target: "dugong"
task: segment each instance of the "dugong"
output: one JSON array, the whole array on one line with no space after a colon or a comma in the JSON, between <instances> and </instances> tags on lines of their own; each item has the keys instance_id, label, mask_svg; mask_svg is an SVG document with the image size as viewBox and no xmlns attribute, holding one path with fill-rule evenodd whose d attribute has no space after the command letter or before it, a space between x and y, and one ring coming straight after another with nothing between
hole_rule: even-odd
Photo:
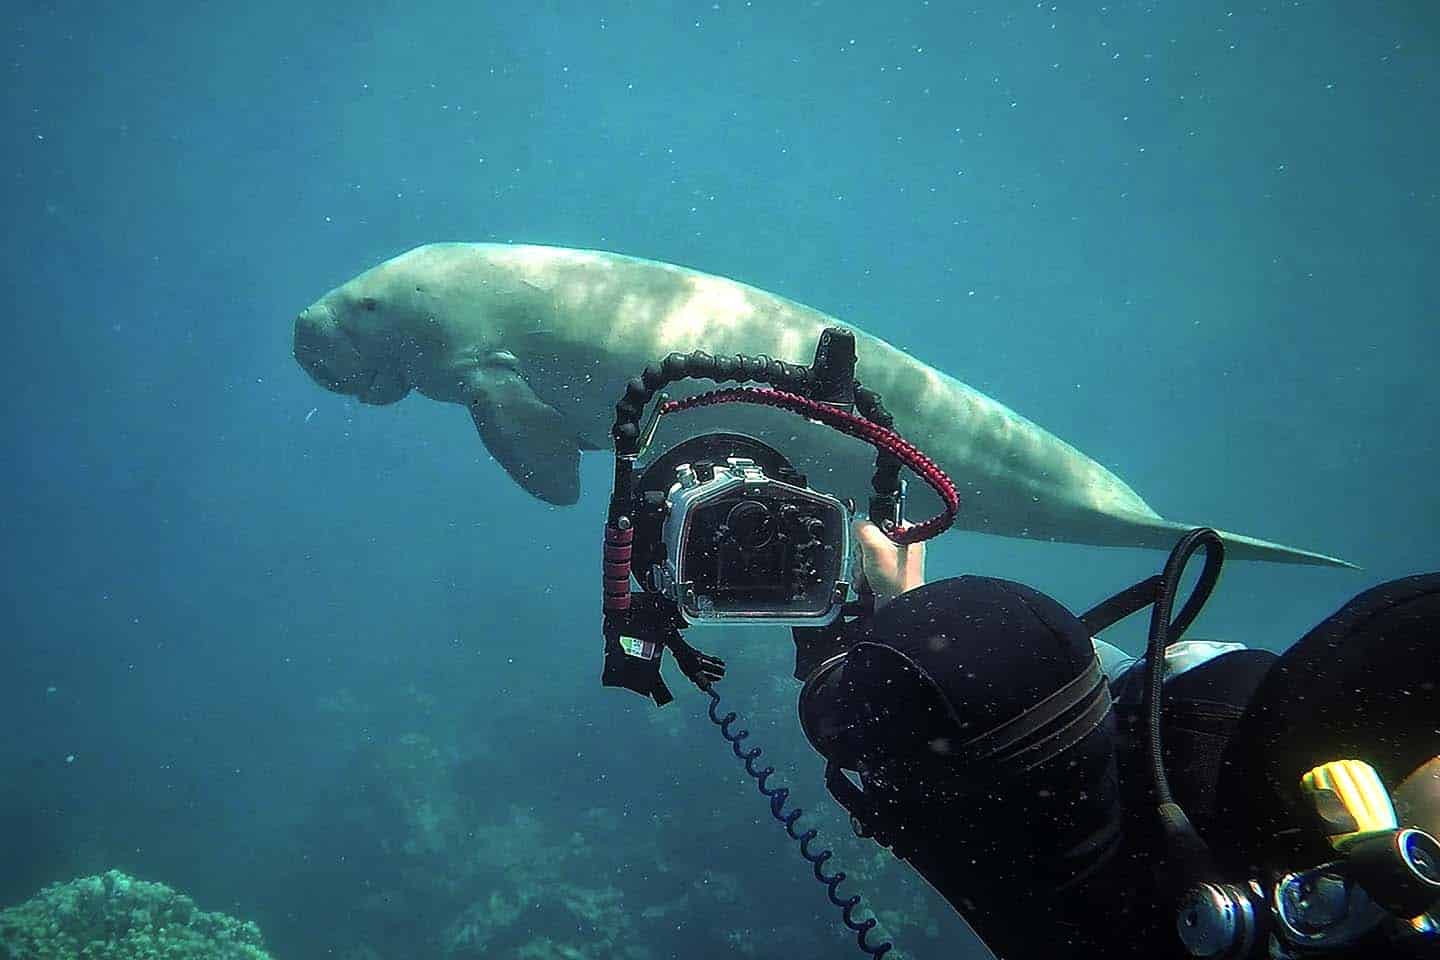
<instances>
[{"instance_id":1,"label":"dugong","mask_svg":"<svg viewBox=\"0 0 1440 960\"><path fill-rule=\"evenodd\" d=\"M326 389L372 404L396 403L412 390L432 399L466 406L489 454L530 494L550 504L572 505L579 497L578 461L581 451L608 449L615 405L628 379L672 351L763 355L808 365L821 330L840 321L804 305L736 281L679 266L608 252L535 245L435 242L389 259L329 292L299 314L294 327L294 356L311 377ZM857 379L880 393L900 433L924 451L954 478L963 500L956 527L997 535L1098 545L1169 549L1189 524L1164 519L1122 480L1090 458L994 399L847 323L857 337ZM867 502L874 449L788 413L738 404L665 416L656 445L719 426L759 435L790 457L817 489ZM1233 557L1350 567L1334 557L1221 531ZM911 482L911 520L938 510L939 500L922 483ZM676 398L716 387L710 381L692 381L669 388Z\"/></svg>"}]
</instances>

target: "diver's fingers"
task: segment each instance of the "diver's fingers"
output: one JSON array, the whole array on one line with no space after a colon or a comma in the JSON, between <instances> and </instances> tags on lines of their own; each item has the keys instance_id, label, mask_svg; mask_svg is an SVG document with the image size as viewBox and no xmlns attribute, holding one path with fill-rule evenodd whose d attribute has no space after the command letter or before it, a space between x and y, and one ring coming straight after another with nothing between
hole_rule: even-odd
<instances>
[{"instance_id":1,"label":"diver's fingers","mask_svg":"<svg viewBox=\"0 0 1440 960\"><path fill-rule=\"evenodd\" d=\"M878 527L864 519L856 519L853 524L853 534L857 542L855 575L857 584L867 583L867 559L869 555L875 548L873 535L879 533Z\"/></svg>"},{"instance_id":2,"label":"diver's fingers","mask_svg":"<svg viewBox=\"0 0 1440 960\"><path fill-rule=\"evenodd\" d=\"M925 576L926 545L924 541L900 548L904 559L904 571L903 580L907 588L923 584Z\"/></svg>"},{"instance_id":3,"label":"diver's fingers","mask_svg":"<svg viewBox=\"0 0 1440 960\"><path fill-rule=\"evenodd\" d=\"M852 535L856 543L856 547L854 559L857 580L863 573L864 559L866 551L866 538L864 527L867 521L858 519L852 522Z\"/></svg>"},{"instance_id":4,"label":"diver's fingers","mask_svg":"<svg viewBox=\"0 0 1440 960\"><path fill-rule=\"evenodd\" d=\"M885 556L886 551L893 551L896 546L875 523L867 520L858 520L855 525L856 535L862 546L862 555L868 555L872 560Z\"/></svg>"}]
</instances>

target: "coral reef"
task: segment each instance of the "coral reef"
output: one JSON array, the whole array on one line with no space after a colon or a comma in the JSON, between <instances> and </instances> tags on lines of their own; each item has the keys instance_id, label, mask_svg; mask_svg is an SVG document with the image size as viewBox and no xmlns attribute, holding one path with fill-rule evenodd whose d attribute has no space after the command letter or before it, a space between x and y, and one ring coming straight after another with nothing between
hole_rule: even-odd
<instances>
[{"instance_id":1,"label":"coral reef","mask_svg":"<svg viewBox=\"0 0 1440 960\"><path fill-rule=\"evenodd\" d=\"M507 820L476 827L469 836L469 877L490 890L469 904L446 930L441 946L446 960L473 960L500 955L552 960L598 960L602 958L648 960L651 951L640 945L635 920L626 907L624 892L609 883L584 885L575 878L592 874L595 852L580 833L548 832L541 822L521 807L512 807Z\"/></svg>"},{"instance_id":2,"label":"coral reef","mask_svg":"<svg viewBox=\"0 0 1440 960\"><path fill-rule=\"evenodd\" d=\"M114 869L104 874L51 885L23 904L0 912L0 956L8 960L269 960L258 926L218 913L200 911L191 899L162 884L136 880Z\"/></svg>"},{"instance_id":3,"label":"coral reef","mask_svg":"<svg viewBox=\"0 0 1440 960\"><path fill-rule=\"evenodd\" d=\"M475 902L453 923L444 940L444 955L452 960L466 960L503 955L549 960L597 960L613 958L624 960L649 960L651 953L646 947L631 941L635 932L623 905L623 893L614 887L588 888L569 883L551 881L521 885L513 900L495 890L484 900ZM574 942L563 942L550 935L533 936L535 928L553 931L574 930Z\"/></svg>"}]
</instances>

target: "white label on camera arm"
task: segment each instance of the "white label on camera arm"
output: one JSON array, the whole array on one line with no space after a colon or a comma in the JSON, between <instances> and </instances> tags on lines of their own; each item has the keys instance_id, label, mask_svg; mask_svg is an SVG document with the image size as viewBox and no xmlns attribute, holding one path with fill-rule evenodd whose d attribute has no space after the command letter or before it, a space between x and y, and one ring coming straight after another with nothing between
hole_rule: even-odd
<instances>
[{"instance_id":1,"label":"white label on camera arm","mask_svg":"<svg viewBox=\"0 0 1440 960\"><path fill-rule=\"evenodd\" d=\"M645 660L654 660L660 657L663 649L661 645L652 641L647 641L621 634L619 641L622 651L628 656Z\"/></svg>"}]
</instances>

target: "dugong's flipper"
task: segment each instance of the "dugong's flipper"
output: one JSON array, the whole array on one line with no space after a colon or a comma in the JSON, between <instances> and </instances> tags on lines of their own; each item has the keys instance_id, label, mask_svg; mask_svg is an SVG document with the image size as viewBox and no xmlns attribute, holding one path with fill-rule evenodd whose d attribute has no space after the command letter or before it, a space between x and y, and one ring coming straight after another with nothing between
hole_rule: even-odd
<instances>
[{"instance_id":1,"label":"dugong's flipper","mask_svg":"<svg viewBox=\"0 0 1440 960\"><path fill-rule=\"evenodd\" d=\"M572 505L579 499L579 443L559 412L540 398L516 369L490 367L466 374L463 385L467 404L482 441L490 453L519 485L533 496L553 505Z\"/></svg>"}]
</instances>

